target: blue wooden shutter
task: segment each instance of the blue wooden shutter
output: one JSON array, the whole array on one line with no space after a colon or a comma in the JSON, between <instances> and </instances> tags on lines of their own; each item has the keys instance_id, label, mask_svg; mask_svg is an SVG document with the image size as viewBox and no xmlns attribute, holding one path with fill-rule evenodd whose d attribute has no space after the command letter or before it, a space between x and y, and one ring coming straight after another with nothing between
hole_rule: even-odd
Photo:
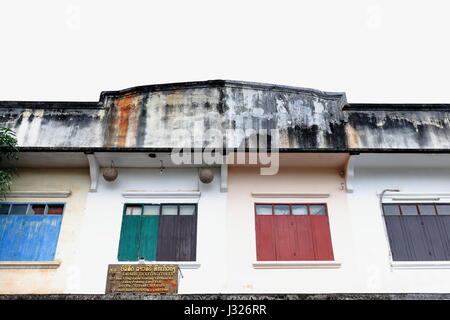
<instances>
[{"instance_id":1,"label":"blue wooden shutter","mask_svg":"<svg viewBox=\"0 0 450 320\"><path fill-rule=\"evenodd\" d=\"M41 216L11 215L0 215L0 261L52 261L54 258L62 220L62 216Z\"/></svg>"}]
</instances>

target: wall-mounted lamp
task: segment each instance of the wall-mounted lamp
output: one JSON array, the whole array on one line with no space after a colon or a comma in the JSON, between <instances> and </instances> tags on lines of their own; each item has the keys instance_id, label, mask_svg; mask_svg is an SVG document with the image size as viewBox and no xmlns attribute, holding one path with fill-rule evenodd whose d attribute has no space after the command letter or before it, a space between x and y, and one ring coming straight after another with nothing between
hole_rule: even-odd
<instances>
[{"instance_id":1,"label":"wall-mounted lamp","mask_svg":"<svg viewBox=\"0 0 450 320\"><path fill-rule=\"evenodd\" d=\"M106 181L110 182L116 180L116 179L118 175L118 171L116 167L114 165L113 161L111 161L111 166L108 168L103 169L103 177Z\"/></svg>"},{"instance_id":2,"label":"wall-mounted lamp","mask_svg":"<svg viewBox=\"0 0 450 320\"><path fill-rule=\"evenodd\" d=\"M207 168L201 168L199 171L199 178L202 183L208 184L212 182L214 178L214 175L211 169Z\"/></svg>"}]
</instances>

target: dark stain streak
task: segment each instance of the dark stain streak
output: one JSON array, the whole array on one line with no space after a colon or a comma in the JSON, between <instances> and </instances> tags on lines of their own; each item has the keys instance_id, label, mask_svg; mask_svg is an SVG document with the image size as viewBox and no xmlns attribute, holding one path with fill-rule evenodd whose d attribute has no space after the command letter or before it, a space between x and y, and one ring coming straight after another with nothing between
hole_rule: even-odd
<instances>
[{"instance_id":1,"label":"dark stain streak","mask_svg":"<svg viewBox=\"0 0 450 320\"><path fill-rule=\"evenodd\" d=\"M217 104L217 112L221 115L223 115L226 109L227 111L228 109L229 108L225 108L225 96L224 89L220 88L222 89L219 89L219 100Z\"/></svg>"},{"instance_id":2,"label":"dark stain streak","mask_svg":"<svg viewBox=\"0 0 450 320\"><path fill-rule=\"evenodd\" d=\"M345 124L341 123L342 124L330 123L330 133L326 132L325 133L325 139L327 146L328 147L332 147L336 146L339 148L347 148L347 142L345 128Z\"/></svg>"},{"instance_id":3,"label":"dark stain streak","mask_svg":"<svg viewBox=\"0 0 450 320\"><path fill-rule=\"evenodd\" d=\"M166 104L164 108L164 113L167 117L168 116L173 113L174 106L171 104Z\"/></svg>"},{"instance_id":4,"label":"dark stain streak","mask_svg":"<svg viewBox=\"0 0 450 320\"><path fill-rule=\"evenodd\" d=\"M433 146L432 136L437 137L441 140L443 145L447 146L450 145L449 134L449 128L445 121L446 115L441 112L428 112L422 111L419 113L401 111L397 112L390 111L386 112L381 111L375 112L357 112L355 111L348 114L349 122L356 132L361 142L360 147L390 147L418 145L421 148L429 148ZM374 140L377 145L373 145ZM395 142L394 146L391 142Z\"/></svg>"},{"instance_id":5,"label":"dark stain streak","mask_svg":"<svg viewBox=\"0 0 450 320\"><path fill-rule=\"evenodd\" d=\"M138 121L137 119L136 145L139 146L145 145L145 138L147 118L147 104L149 97L149 95L144 95L146 96L143 96L141 105L139 108Z\"/></svg>"},{"instance_id":6,"label":"dark stain streak","mask_svg":"<svg viewBox=\"0 0 450 320\"><path fill-rule=\"evenodd\" d=\"M314 125L311 127L305 127L301 128L298 126L293 127L295 128L289 127L288 130L288 134L291 146L297 146L300 148L316 148L318 145L317 137L318 129L318 125Z\"/></svg>"}]
</instances>

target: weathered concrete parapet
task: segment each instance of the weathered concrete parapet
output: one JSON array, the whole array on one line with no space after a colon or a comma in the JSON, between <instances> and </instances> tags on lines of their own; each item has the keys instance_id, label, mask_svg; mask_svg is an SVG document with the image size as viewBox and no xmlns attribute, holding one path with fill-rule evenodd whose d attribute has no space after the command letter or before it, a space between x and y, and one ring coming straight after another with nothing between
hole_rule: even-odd
<instances>
[{"instance_id":1,"label":"weathered concrete parapet","mask_svg":"<svg viewBox=\"0 0 450 320\"><path fill-rule=\"evenodd\" d=\"M435 149L446 150L450 149L450 105L422 104L350 104L344 107L344 112L348 114L348 123L346 129L348 144L349 149L411 149L418 150Z\"/></svg>"},{"instance_id":2,"label":"weathered concrete parapet","mask_svg":"<svg viewBox=\"0 0 450 320\"><path fill-rule=\"evenodd\" d=\"M99 103L90 103L0 102L0 124L14 129L18 135L20 147L68 148L98 147L113 148L221 147L223 142L204 135L215 129L222 137L227 146L257 148L255 136L267 129L269 135L274 129L278 137L269 138L271 144L283 148L307 148L346 149L345 126L345 115L340 111L346 102L345 93L328 93L310 89L231 81L217 80L209 81L135 87L120 91L102 92ZM191 135L179 135L177 129L183 129Z\"/></svg>"},{"instance_id":3,"label":"weathered concrete parapet","mask_svg":"<svg viewBox=\"0 0 450 320\"><path fill-rule=\"evenodd\" d=\"M81 102L8 102L0 102L0 126L11 128L16 132L19 147L65 148L76 147L102 147L103 143L104 121L106 112L101 103Z\"/></svg>"},{"instance_id":4,"label":"weathered concrete parapet","mask_svg":"<svg viewBox=\"0 0 450 320\"><path fill-rule=\"evenodd\" d=\"M164 149L189 147L200 148L228 147L253 149L258 146L258 137L266 130L269 138L263 137L264 141L285 151L325 151L342 152L434 150L446 153L450 148L450 105L347 104L345 93L331 93L310 89L236 81L215 80L211 81L165 84L135 87L119 91L102 91L99 102L0 102L0 125L14 129L17 134L20 148L66 149L106 149L111 150L130 149Z\"/></svg>"}]
</instances>

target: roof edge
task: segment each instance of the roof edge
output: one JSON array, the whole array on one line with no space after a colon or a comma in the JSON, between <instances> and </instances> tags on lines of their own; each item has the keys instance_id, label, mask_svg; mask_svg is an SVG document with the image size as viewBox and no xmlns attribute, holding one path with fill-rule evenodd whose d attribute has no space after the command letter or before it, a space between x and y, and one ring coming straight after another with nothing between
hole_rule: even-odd
<instances>
[{"instance_id":1,"label":"roof edge","mask_svg":"<svg viewBox=\"0 0 450 320\"><path fill-rule=\"evenodd\" d=\"M100 102L74 101L0 101L0 108L12 108L35 109L73 109L71 108L78 109L98 109L103 108L103 102L99 101Z\"/></svg>"},{"instance_id":2,"label":"roof edge","mask_svg":"<svg viewBox=\"0 0 450 320\"><path fill-rule=\"evenodd\" d=\"M346 96L344 92L328 92L310 88L281 85L255 82L251 82L232 80L227 80L218 79L214 80L199 81L187 82L182 82L158 84L137 86L115 91L102 91L100 95L100 101L103 101L106 96L118 96L142 92L154 92L172 90L217 87L228 87L247 88L276 91L298 93L306 93L318 95L325 98L341 98Z\"/></svg>"},{"instance_id":3,"label":"roof edge","mask_svg":"<svg viewBox=\"0 0 450 320\"><path fill-rule=\"evenodd\" d=\"M450 111L450 104L418 104L420 103L415 104L385 103L387 104L373 103L349 103L343 106L343 111Z\"/></svg>"}]
</instances>

